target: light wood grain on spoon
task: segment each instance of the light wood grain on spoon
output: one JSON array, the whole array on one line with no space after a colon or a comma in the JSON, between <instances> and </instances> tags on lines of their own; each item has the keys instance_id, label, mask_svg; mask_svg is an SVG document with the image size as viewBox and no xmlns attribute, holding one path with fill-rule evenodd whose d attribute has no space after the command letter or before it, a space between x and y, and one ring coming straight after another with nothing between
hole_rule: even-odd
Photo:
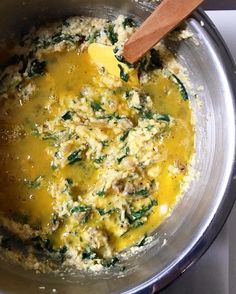
<instances>
[{"instance_id":1,"label":"light wood grain on spoon","mask_svg":"<svg viewBox=\"0 0 236 294\"><path fill-rule=\"evenodd\" d=\"M126 43L124 47L124 56L127 61L131 63L135 62L157 43L169 32L172 30L193 11L204 1L202 0L163 0L163 1L150 16L146 20L141 26L131 37Z\"/></svg>"}]
</instances>

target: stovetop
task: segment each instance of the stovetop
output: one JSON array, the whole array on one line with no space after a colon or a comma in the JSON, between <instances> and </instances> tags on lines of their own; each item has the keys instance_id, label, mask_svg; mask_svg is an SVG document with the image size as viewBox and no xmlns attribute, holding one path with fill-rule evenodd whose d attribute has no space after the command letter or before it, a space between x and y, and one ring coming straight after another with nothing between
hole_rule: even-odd
<instances>
[{"instance_id":1,"label":"stovetop","mask_svg":"<svg viewBox=\"0 0 236 294\"><path fill-rule=\"evenodd\" d=\"M225 226L213 244L205 254L192 268L187 271L167 288L160 293L162 294L236 294L236 233L235 229L236 225L236 205L235 205ZM236 63L236 10L226 11L207 11L207 13L214 23L222 35L228 46Z\"/></svg>"}]
</instances>

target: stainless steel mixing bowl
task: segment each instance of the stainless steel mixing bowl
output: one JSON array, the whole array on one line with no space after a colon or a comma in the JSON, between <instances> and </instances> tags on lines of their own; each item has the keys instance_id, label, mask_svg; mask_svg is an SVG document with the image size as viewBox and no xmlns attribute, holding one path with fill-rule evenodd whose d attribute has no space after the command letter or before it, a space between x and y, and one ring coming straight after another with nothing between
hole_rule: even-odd
<instances>
[{"instance_id":1,"label":"stainless steel mixing bowl","mask_svg":"<svg viewBox=\"0 0 236 294\"><path fill-rule=\"evenodd\" d=\"M57 293L132 293L141 291L146 288L151 291L155 282L155 289L160 289L182 273L201 256L213 240L223 224L234 202L236 188L232 179L234 166L235 146L235 113L234 102L236 81L235 80L235 69L229 53L214 26L203 12L198 10L187 21L187 26L194 32L194 38L186 40L180 43L171 42L167 44L175 51L180 62L188 69L193 87L201 99L201 106L195 96L190 97L196 116L196 143L197 154L196 167L198 175L191 185L185 196L175 209L172 215L158 229L155 234L155 241L152 246L143 253L131 258L127 264L128 272L123 277L119 277L114 273L109 276L90 277L72 276L63 279L49 275L37 275L2 261L0 272L0 293L52 293L52 289L57 289ZM120 13L132 15L140 21L147 17L153 9L153 1L146 2L142 1L138 2L130 0L66 0L0 0L0 37L8 37L13 33L21 33L28 30L33 24L41 23L74 15L87 15L99 17L112 17ZM203 86L203 91L198 90L199 86ZM45 286L45 290L39 287Z\"/></svg>"}]
</instances>

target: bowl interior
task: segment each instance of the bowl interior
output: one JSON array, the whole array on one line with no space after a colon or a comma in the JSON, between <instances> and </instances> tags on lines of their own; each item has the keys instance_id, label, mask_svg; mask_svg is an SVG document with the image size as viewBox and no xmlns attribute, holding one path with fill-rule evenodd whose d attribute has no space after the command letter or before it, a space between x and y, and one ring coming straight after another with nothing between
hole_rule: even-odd
<instances>
[{"instance_id":1,"label":"bowl interior","mask_svg":"<svg viewBox=\"0 0 236 294\"><path fill-rule=\"evenodd\" d=\"M171 216L158 229L155 234L155 240L150 248L143 253L133 257L126 264L128 271L126 275L118 278L116 273L107 277L92 277L70 276L63 279L49 275L37 275L1 261L0 275L1 279L1 292L20 293L36 293L41 291L39 287L44 286L50 293L53 288L57 289L59 293L104 293L131 292L139 290L157 280L157 288L160 288L186 269L189 264L199 255L202 249L214 235L219 226L225 218L233 200L225 193L230 177L234 160L235 135L233 93L229 72L232 66L221 42L215 35L207 19L204 27L200 26L201 15L196 13L186 21L187 26L194 34L194 38L188 39L180 43L168 42L168 46L175 52L180 63L187 68L193 88L192 94L190 98L196 119L196 159L195 166L197 173L195 178L186 194L174 210ZM147 17L153 8L151 4L129 0L118 1L114 0L105 1L99 0L88 1L80 0L50 0L27 0L23 1L13 0L1 0L0 5L1 16L0 21L0 38L8 38L12 33L20 34L27 31L32 25L76 15L84 15L100 17L113 17L118 14L130 14L140 21ZM193 93L198 93L199 99ZM210 227L215 222L214 228Z\"/></svg>"}]
</instances>

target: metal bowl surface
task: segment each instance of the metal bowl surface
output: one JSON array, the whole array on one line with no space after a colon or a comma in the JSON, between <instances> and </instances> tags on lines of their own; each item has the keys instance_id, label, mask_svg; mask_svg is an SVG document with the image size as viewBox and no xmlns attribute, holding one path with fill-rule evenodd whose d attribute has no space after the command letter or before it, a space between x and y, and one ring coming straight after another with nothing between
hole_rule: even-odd
<instances>
[{"instance_id":1,"label":"metal bowl surface","mask_svg":"<svg viewBox=\"0 0 236 294\"><path fill-rule=\"evenodd\" d=\"M201 99L201 107L195 97L191 96L191 102L196 118L196 169L199 175L192 183L190 188L174 210L171 216L156 230L154 245L139 256L132 257L127 264L128 273L122 277L118 277L115 273L102 277L68 277L63 280L52 275L38 275L6 262L2 261L0 268L0 293L52 293L52 289L56 289L58 293L65 293L69 294L78 293L136 293L141 292L145 289L151 292L155 283L155 290L161 289L181 274L201 256L213 241L226 219L233 205L236 195L235 191L236 185L232 179L235 171L235 109L234 100L236 96L236 70L231 57L217 30L203 11L198 10L186 20L187 27L194 33L194 38L188 39L179 43L172 42L168 44L181 64L187 68L194 89ZM140 21L144 20L154 8L152 1L112 0L23 0L1 0L0 5L0 38L9 38L13 33L17 34L26 32L33 25L56 20L75 15L85 15L99 17L113 17L119 14L127 14L133 16ZM203 86L203 90L199 91L199 86ZM43 285L45 290L40 290Z\"/></svg>"}]
</instances>

